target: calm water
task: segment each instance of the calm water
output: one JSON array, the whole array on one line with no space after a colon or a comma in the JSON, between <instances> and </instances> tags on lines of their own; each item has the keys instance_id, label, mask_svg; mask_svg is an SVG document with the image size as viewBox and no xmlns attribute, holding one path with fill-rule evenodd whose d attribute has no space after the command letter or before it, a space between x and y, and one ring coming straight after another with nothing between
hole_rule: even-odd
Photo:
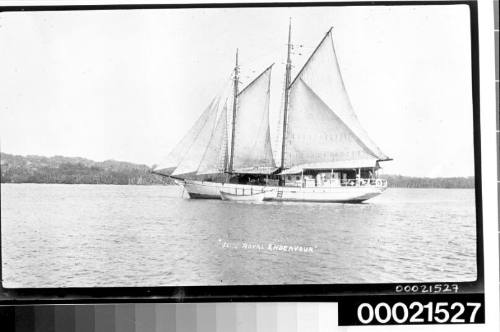
<instances>
[{"instance_id":1,"label":"calm water","mask_svg":"<svg viewBox=\"0 0 500 332\"><path fill-rule=\"evenodd\" d=\"M382 195L363 204L332 204L278 203L269 202L249 204L211 200L192 200L181 198L182 188L171 186L55 185L25 184L1 184L2 255L4 287L156 286L178 285L337 283L366 283L426 281L470 281L476 278L474 191L470 190L440 189L389 189Z\"/></svg>"}]
</instances>

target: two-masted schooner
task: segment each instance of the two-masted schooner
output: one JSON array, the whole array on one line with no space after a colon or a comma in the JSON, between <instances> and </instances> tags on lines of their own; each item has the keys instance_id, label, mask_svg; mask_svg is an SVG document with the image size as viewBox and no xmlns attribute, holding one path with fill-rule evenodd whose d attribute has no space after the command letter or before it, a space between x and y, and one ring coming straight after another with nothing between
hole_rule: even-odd
<instances>
[{"instance_id":1,"label":"two-masted schooner","mask_svg":"<svg viewBox=\"0 0 500 332\"><path fill-rule=\"evenodd\" d=\"M274 160L269 121L271 65L240 91L238 56L236 52L236 63L228 88L215 97L190 130L167 157L166 162L156 167L154 173L174 178L177 184L183 186L191 198L221 199L221 195L235 197L264 196L264 200L314 202L361 202L381 194L387 187L387 181L378 177L379 162L390 160L373 142L362 127L355 114L344 85L334 47L331 28L326 34L293 80L291 76L291 24L288 39L283 112L280 131L281 145L279 164Z\"/></svg>"}]
</instances>

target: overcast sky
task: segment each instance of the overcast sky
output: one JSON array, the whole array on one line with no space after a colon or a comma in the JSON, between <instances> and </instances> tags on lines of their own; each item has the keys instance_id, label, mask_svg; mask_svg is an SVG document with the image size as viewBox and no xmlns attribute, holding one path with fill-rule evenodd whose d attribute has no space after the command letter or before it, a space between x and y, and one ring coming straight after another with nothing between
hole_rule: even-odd
<instances>
[{"instance_id":1,"label":"overcast sky","mask_svg":"<svg viewBox=\"0 0 500 332\"><path fill-rule=\"evenodd\" d=\"M333 26L333 37L346 87L360 122L377 145L395 161L382 163L386 173L420 176L473 176L472 106L469 15L467 5L450 6L346 7L309 8L133 10L0 13L0 142L3 153L78 156L98 160L114 159L152 165L160 162L189 129L231 72L236 48L240 49L243 85L274 61L272 88L271 127L273 141L277 142L277 119L281 105L288 22L292 18L294 43L305 45L293 55L295 74L328 29Z\"/></svg>"}]
</instances>

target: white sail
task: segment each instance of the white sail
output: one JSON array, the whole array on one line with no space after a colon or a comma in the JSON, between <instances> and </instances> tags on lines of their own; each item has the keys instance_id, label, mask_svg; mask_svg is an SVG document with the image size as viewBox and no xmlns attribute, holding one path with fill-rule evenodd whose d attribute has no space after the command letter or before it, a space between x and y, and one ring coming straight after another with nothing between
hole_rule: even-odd
<instances>
[{"instance_id":1,"label":"white sail","mask_svg":"<svg viewBox=\"0 0 500 332\"><path fill-rule=\"evenodd\" d=\"M388 158L373 142L361 126L355 114L345 88L337 60L330 30L319 45L292 83L289 92L289 104L285 145L285 168L307 164L311 167L316 163L334 162L348 160L384 160Z\"/></svg>"},{"instance_id":2,"label":"white sail","mask_svg":"<svg viewBox=\"0 0 500 332\"><path fill-rule=\"evenodd\" d=\"M271 143L269 120L270 84L272 66L270 66L243 90L238 96L238 102L236 114L236 119L233 158L233 172L238 173L256 173L265 174L274 171L276 167L273 157Z\"/></svg>"},{"instance_id":3,"label":"white sail","mask_svg":"<svg viewBox=\"0 0 500 332\"><path fill-rule=\"evenodd\" d=\"M195 140L186 153L177 167L172 174L172 176L197 172L205 152L206 151L217 121L217 111L219 107L219 99L217 102L213 104L205 124L198 132Z\"/></svg>"},{"instance_id":4,"label":"white sail","mask_svg":"<svg viewBox=\"0 0 500 332\"><path fill-rule=\"evenodd\" d=\"M219 115L215 129L213 131L197 171L198 175L222 173L226 170L228 140L227 131L227 101L226 101Z\"/></svg>"},{"instance_id":5,"label":"white sail","mask_svg":"<svg viewBox=\"0 0 500 332\"><path fill-rule=\"evenodd\" d=\"M207 126L207 121L211 116L214 111L214 106L217 101L217 97L212 100L212 101L188 132L169 154L167 156L165 160L155 168L155 172L161 173L167 175L171 175L174 171L179 165L193 145L196 141L199 135L203 128Z\"/></svg>"},{"instance_id":6,"label":"white sail","mask_svg":"<svg viewBox=\"0 0 500 332\"><path fill-rule=\"evenodd\" d=\"M370 139L361 126L353 110L344 86L337 61L330 30L290 85L290 75L291 25L289 31L286 89L284 114L288 114L281 123L285 125L285 160L280 175L297 180L288 185L280 183L278 187L267 181L264 187L261 182L244 175L253 174L271 174L277 170L272 153L269 123L270 87L271 67L267 69L237 95L237 83L239 78L238 53L236 53L236 64L231 80L233 93L224 93L214 100L185 137L169 156L169 161L163 165L164 170L170 171L175 168L172 175L185 179L176 183L183 186L190 198L219 199L229 196L248 197L260 193L259 198L272 201L317 202L361 202L381 194L387 187L387 181L380 179L368 179L355 178L347 178L349 172L343 172L341 183L338 172L333 172L329 178L319 170L363 168L377 168L379 161L388 159ZM189 178L194 175L221 174L227 171L239 174L237 183L224 181L222 176L204 176L202 180ZM305 169L316 169L319 176L315 181L310 181L310 174L303 174ZM228 146L232 146L231 157L228 152ZM227 106L236 104L236 109Z\"/></svg>"}]
</instances>

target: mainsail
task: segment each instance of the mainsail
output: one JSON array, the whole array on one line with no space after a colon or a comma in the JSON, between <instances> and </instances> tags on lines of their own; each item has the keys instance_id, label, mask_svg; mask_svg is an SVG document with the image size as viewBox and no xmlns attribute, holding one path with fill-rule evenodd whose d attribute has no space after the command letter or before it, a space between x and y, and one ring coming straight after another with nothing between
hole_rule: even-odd
<instances>
[{"instance_id":1,"label":"mainsail","mask_svg":"<svg viewBox=\"0 0 500 332\"><path fill-rule=\"evenodd\" d=\"M286 132L284 168L328 168L329 163L333 164L342 161L352 161L354 165L357 160L365 166L367 160L373 160L373 167L378 160L384 160L389 159L373 142L361 126L355 114L344 85L337 60L330 29L289 87L289 106L286 122L287 128Z\"/></svg>"},{"instance_id":2,"label":"mainsail","mask_svg":"<svg viewBox=\"0 0 500 332\"><path fill-rule=\"evenodd\" d=\"M273 172L276 168L272 152L269 121L270 86L271 72L271 65L253 81L242 90L238 96L238 104L236 113L235 132L235 138L233 155L233 173L252 173L267 174Z\"/></svg>"}]
</instances>

